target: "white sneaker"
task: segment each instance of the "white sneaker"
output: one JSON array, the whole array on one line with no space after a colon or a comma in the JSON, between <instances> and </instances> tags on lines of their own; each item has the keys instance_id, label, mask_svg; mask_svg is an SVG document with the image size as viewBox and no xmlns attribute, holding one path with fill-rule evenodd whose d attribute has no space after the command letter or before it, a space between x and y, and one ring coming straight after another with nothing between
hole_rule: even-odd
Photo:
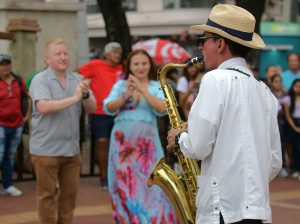
<instances>
[{"instance_id":1,"label":"white sneaker","mask_svg":"<svg viewBox=\"0 0 300 224\"><path fill-rule=\"evenodd\" d=\"M292 175L293 178L298 178L299 176L299 172L294 172Z\"/></svg>"},{"instance_id":2,"label":"white sneaker","mask_svg":"<svg viewBox=\"0 0 300 224\"><path fill-rule=\"evenodd\" d=\"M14 197L17 197L22 195L22 191L21 191L14 186L11 186L6 189L4 189L4 194L7 194Z\"/></svg>"},{"instance_id":3,"label":"white sneaker","mask_svg":"<svg viewBox=\"0 0 300 224\"><path fill-rule=\"evenodd\" d=\"M286 169L284 168L282 168L279 173L279 177L283 177L284 178L289 176L289 175Z\"/></svg>"}]
</instances>

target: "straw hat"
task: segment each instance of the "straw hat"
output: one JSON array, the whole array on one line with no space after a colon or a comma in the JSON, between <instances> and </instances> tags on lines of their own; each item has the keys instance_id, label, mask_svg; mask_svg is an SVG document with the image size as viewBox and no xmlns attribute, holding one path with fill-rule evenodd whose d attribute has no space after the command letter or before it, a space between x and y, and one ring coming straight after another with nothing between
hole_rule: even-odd
<instances>
[{"instance_id":1,"label":"straw hat","mask_svg":"<svg viewBox=\"0 0 300 224\"><path fill-rule=\"evenodd\" d=\"M206 24L200 25L195 25L191 26L192 29L205 31L217 34L223 37L250 48L260 49L265 47L264 43L260 36L254 32L255 26L256 21L253 15L244 9L240 7L232 5L223 4L219 4L213 7Z\"/></svg>"}]
</instances>

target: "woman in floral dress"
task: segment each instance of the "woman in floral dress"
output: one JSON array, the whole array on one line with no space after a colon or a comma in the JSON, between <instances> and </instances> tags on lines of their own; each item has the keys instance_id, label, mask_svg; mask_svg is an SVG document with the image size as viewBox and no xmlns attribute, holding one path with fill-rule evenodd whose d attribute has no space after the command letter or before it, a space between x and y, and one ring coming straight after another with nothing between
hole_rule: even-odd
<instances>
[{"instance_id":1,"label":"woman in floral dress","mask_svg":"<svg viewBox=\"0 0 300 224\"><path fill-rule=\"evenodd\" d=\"M109 153L108 184L112 202L113 214L116 223L126 223L130 224L147 223L177 223L177 220L174 208L166 194L157 186L148 187L147 182L155 164L160 158L164 156L158 132L156 117L164 115L165 109L163 98L163 93L158 82L154 81L156 74L153 63L147 52L141 49L137 49L129 54L125 70L126 76L126 80L120 80L114 86L110 94L104 101L104 110L109 114L117 114L111 136Z\"/></svg>"}]
</instances>

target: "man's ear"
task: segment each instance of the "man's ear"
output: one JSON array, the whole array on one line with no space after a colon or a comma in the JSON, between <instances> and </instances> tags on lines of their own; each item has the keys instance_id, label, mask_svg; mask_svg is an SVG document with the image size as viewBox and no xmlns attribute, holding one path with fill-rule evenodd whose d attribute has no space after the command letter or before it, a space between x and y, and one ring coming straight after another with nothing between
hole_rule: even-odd
<instances>
[{"instance_id":1,"label":"man's ear","mask_svg":"<svg viewBox=\"0 0 300 224\"><path fill-rule=\"evenodd\" d=\"M226 43L225 45L225 40L222 38L221 38L217 40L219 43L218 47L218 51L219 53L223 51L225 47Z\"/></svg>"}]
</instances>

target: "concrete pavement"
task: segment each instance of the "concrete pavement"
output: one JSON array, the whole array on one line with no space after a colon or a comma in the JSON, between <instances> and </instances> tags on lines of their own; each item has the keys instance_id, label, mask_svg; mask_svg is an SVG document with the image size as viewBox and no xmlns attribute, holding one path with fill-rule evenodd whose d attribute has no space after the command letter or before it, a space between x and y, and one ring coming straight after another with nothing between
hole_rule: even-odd
<instances>
[{"instance_id":1,"label":"concrete pavement","mask_svg":"<svg viewBox=\"0 0 300 224\"><path fill-rule=\"evenodd\" d=\"M77 207L75 211L74 224L113 224L114 222L111 215L111 209L108 192L99 190L98 187L98 177L83 177L80 181L80 187L77 202ZM273 224L300 224L300 181L289 178L276 178L271 184L271 203L273 211ZM37 224L36 202L35 195L35 181L26 181L24 182L17 182L15 185L23 191L24 195L16 198L0 195L0 224Z\"/></svg>"}]
</instances>

